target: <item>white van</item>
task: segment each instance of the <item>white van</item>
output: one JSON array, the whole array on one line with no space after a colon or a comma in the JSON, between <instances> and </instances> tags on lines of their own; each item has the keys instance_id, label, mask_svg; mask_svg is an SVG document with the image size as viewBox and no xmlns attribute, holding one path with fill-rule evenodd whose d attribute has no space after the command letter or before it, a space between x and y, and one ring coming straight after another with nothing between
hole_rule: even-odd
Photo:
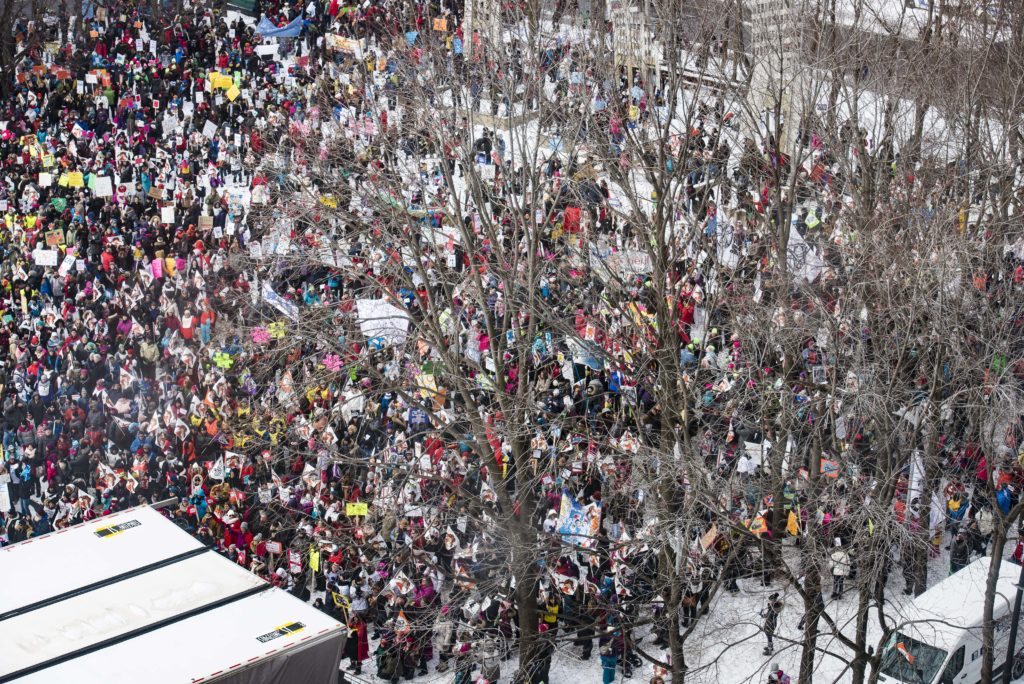
<instances>
[{"instance_id":1,"label":"white van","mask_svg":"<svg viewBox=\"0 0 1024 684\"><path fill-rule=\"evenodd\" d=\"M974 684L981 682L983 609L990 558L983 557L938 583L890 616L900 625L886 645L880 666L879 682L885 684ZM1000 676L1005 663L1020 566L1004 560L1001 565L992 617L996 621L994 647L994 677ZM1012 670L1014 680L1024 676L1024 628L1019 628Z\"/></svg>"}]
</instances>

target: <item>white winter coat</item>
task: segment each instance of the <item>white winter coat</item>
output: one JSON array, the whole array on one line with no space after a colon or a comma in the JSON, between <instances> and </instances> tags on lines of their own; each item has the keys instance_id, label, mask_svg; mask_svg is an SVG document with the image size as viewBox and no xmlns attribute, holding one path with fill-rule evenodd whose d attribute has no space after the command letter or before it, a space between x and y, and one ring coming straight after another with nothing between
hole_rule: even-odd
<instances>
[{"instance_id":1,"label":"white winter coat","mask_svg":"<svg viewBox=\"0 0 1024 684\"><path fill-rule=\"evenodd\" d=\"M851 567L851 560L849 554L844 550L838 549L830 555L830 569L833 576L845 577L849 575Z\"/></svg>"}]
</instances>

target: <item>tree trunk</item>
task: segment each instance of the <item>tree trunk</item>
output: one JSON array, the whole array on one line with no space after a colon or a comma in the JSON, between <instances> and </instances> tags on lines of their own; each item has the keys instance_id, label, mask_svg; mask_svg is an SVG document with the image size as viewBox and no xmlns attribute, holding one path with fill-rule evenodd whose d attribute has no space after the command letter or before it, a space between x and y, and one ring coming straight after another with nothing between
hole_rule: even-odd
<instances>
[{"instance_id":1,"label":"tree trunk","mask_svg":"<svg viewBox=\"0 0 1024 684\"><path fill-rule=\"evenodd\" d=\"M928 111L928 105L922 101L917 103L915 110L915 117L914 128L909 147L907 156L912 161L917 159L921 156L923 134L926 115Z\"/></svg>"},{"instance_id":2,"label":"tree trunk","mask_svg":"<svg viewBox=\"0 0 1024 684\"><path fill-rule=\"evenodd\" d=\"M851 664L852 678L852 684L863 684L867 667L867 660L864 655L867 648L867 632L870 602L873 588L870 575L870 559L863 559L861 563L858 576L858 612L856 621L855 638L857 654ZM866 585L868 590L863 590Z\"/></svg>"},{"instance_id":3,"label":"tree trunk","mask_svg":"<svg viewBox=\"0 0 1024 684\"><path fill-rule=\"evenodd\" d=\"M671 568L672 573L671 587L667 608L669 647L672 682L681 684L685 676L685 664L683 652L683 639L679 629L680 620L679 609L683 597L682 586L682 573Z\"/></svg>"},{"instance_id":4,"label":"tree trunk","mask_svg":"<svg viewBox=\"0 0 1024 684\"><path fill-rule=\"evenodd\" d=\"M987 578L984 608L983 613L981 682L991 682L995 659L994 646L994 623L992 618L994 610L994 601L996 593L996 588L1004 550L1007 539L1006 534L1006 524L1000 520L993 532L991 562Z\"/></svg>"},{"instance_id":5,"label":"tree trunk","mask_svg":"<svg viewBox=\"0 0 1024 684\"><path fill-rule=\"evenodd\" d=\"M805 577L804 588L805 592L804 607L805 611L803 640L801 653L799 681L803 684L812 684L814 671L815 655L818 633L818 625L820 614L818 599L821 593L821 578L820 571L813 559L813 552L810 548L810 539L805 542L804 551L804 567Z\"/></svg>"},{"instance_id":6,"label":"tree trunk","mask_svg":"<svg viewBox=\"0 0 1024 684\"><path fill-rule=\"evenodd\" d=\"M538 629L539 611L537 603L537 575L536 568L531 564L529 569L518 583L516 589L519 631L519 669L515 679L518 684L528 684L530 680L529 674L540 654L540 646Z\"/></svg>"}]
</instances>

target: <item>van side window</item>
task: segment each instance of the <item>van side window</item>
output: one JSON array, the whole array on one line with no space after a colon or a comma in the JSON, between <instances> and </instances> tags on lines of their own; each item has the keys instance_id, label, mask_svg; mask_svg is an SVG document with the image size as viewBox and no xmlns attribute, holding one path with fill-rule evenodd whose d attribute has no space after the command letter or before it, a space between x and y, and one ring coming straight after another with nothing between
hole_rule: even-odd
<instances>
[{"instance_id":1,"label":"van side window","mask_svg":"<svg viewBox=\"0 0 1024 684\"><path fill-rule=\"evenodd\" d=\"M953 655L950 659L949 663L945 669L940 680L941 684L953 684L954 678L963 668L965 656L965 647L961 646Z\"/></svg>"}]
</instances>

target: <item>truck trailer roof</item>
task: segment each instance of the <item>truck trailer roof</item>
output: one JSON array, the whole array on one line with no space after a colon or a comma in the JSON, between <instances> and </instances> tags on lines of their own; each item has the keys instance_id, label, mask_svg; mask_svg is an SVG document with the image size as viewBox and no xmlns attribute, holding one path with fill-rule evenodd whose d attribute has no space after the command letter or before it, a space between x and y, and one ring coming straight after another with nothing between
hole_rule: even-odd
<instances>
[{"instance_id":1,"label":"truck trailer roof","mask_svg":"<svg viewBox=\"0 0 1024 684\"><path fill-rule=\"evenodd\" d=\"M58 681L111 684L137 682L279 681L267 672L277 670L290 681L310 674L316 682L335 678L346 631L339 622L208 549L152 508L141 507L9 547L0 554L0 575L11 580L0 584L0 644L0 683L39 684ZM257 677L253 673L270 660L289 659L287 668L276 662Z\"/></svg>"}]
</instances>

